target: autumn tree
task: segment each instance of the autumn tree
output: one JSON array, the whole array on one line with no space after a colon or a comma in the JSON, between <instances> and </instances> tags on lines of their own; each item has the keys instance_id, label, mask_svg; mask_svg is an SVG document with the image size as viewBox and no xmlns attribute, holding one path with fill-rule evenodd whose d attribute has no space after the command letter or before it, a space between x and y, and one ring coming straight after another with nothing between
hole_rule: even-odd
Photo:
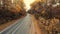
<instances>
[{"instance_id":1,"label":"autumn tree","mask_svg":"<svg viewBox=\"0 0 60 34\"><path fill-rule=\"evenodd\" d=\"M3 23L13 20L20 18L21 16L25 16L26 14L25 7L24 9L25 5L23 1L24 0L1 0L3 1L3 5L1 6L3 6L1 10L0 11L0 24Z\"/></svg>"},{"instance_id":2,"label":"autumn tree","mask_svg":"<svg viewBox=\"0 0 60 34\"><path fill-rule=\"evenodd\" d=\"M36 1L31 4L31 8L30 11L29 9L30 13L34 14L37 19L38 19L41 14L40 14L43 10L42 2L38 1L37 3Z\"/></svg>"}]
</instances>

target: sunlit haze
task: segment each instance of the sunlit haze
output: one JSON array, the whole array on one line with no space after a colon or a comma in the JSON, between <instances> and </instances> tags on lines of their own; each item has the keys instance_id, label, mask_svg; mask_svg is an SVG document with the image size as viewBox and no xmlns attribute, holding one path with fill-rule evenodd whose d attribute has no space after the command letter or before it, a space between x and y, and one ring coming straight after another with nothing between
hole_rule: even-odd
<instances>
[{"instance_id":1,"label":"sunlit haze","mask_svg":"<svg viewBox=\"0 0 60 34\"><path fill-rule=\"evenodd\" d=\"M29 10L30 8L30 4L36 0L24 0L24 2L26 6L26 10Z\"/></svg>"}]
</instances>

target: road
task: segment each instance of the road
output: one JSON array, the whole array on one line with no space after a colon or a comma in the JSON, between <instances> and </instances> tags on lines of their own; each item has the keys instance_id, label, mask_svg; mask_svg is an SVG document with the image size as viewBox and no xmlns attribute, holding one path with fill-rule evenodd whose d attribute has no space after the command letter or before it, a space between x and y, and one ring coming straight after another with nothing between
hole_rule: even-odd
<instances>
[{"instance_id":1,"label":"road","mask_svg":"<svg viewBox=\"0 0 60 34\"><path fill-rule=\"evenodd\" d=\"M16 24L10 28L5 31L4 31L0 34L29 34L30 26L32 21L31 20L31 16L28 14L27 16L23 18L16 22L18 23Z\"/></svg>"},{"instance_id":2,"label":"road","mask_svg":"<svg viewBox=\"0 0 60 34\"><path fill-rule=\"evenodd\" d=\"M0 31L0 34L41 34L41 33L40 29L35 19L34 18L33 19L31 15L27 14L27 16L17 21L16 24L15 24L4 31L4 29L1 33Z\"/></svg>"}]
</instances>

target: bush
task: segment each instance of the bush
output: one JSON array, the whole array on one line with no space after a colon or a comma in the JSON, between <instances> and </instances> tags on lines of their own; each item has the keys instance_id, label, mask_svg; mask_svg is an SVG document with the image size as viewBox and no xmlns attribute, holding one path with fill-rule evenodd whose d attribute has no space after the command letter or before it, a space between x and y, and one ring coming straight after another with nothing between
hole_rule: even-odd
<instances>
[{"instance_id":1,"label":"bush","mask_svg":"<svg viewBox=\"0 0 60 34\"><path fill-rule=\"evenodd\" d=\"M39 19L40 15L41 14L36 14L34 15L36 19Z\"/></svg>"},{"instance_id":2,"label":"bush","mask_svg":"<svg viewBox=\"0 0 60 34\"><path fill-rule=\"evenodd\" d=\"M22 14L17 12L13 12L7 9L2 10L4 9L0 10L0 24L6 23L6 22L14 20L21 17L22 15Z\"/></svg>"}]
</instances>

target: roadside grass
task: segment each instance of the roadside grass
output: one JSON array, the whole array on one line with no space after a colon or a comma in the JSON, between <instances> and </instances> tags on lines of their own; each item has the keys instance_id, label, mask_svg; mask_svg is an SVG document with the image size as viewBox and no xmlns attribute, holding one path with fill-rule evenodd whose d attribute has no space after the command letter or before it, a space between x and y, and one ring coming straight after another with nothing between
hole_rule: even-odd
<instances>
[{"instance_id":1,"label":"roadside grass","mask_svg":"<svg viewBox=\"0 0 60 34\"><path fill-rule=\"evenodd\" d=\"M14 20L15 21L11 21L0 25L0 31L1 31L12 24L16 21Z\"/></svg>"}]
</instances>

